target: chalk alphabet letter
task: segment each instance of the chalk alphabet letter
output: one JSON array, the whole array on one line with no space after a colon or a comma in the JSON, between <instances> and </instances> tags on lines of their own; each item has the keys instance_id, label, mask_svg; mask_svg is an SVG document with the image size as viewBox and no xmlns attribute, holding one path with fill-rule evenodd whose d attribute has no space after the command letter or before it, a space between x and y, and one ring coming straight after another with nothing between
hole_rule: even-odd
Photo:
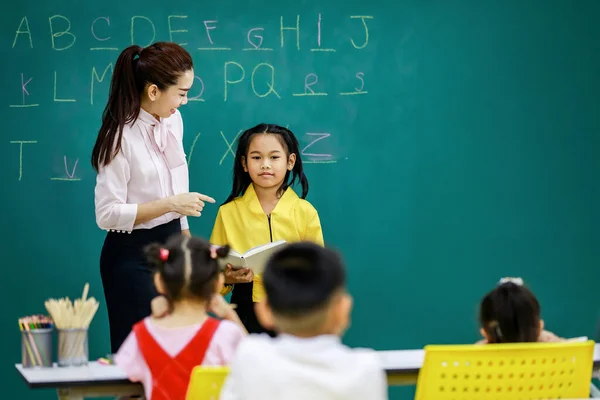
<instances>
[{"instance_id":1,"label":"chalk alphabet letter","mask_svg":"<svg viewBox=\"0 0 600 400\"><path fill-rule=\"evenodd\" d=\"M9 107L14 108L21 108L36 107L40 105L38 104L26 104L25 99L26 96L29 96L29 93L27 89L27 85L31 82L33 78L29 78L26 82L24 79L24 75L25 74L21 73L21 83L22 103L20 104L13 104L9 105Z\"/></svg>"},{"instance_id":2,"label":"chalk alphabet letter","mask_svg":"<svg viewBox=\"0 0 600 400\"><path fill-rule=\"evenodd\" d=\"M311 132L305 134L308 136L314 137L314 140L313 140L301 150L301 155L306 158L305 163L321 164L326 163L338 163L333 158L332 154L326 153L307 152L307 150L313 146L318 142L330 137L332 135L329 133L309 133Z\"/></svg>"},{"instance_id":3,"label":"chalk alphabet letter","mask_svg":"<svg viewBox=\"0 0 600 400\"><path fill-rule=\"evenodd\" d=\"M68 49L73 46L76 40L76 36L70 31L71 27L71 23L69 19L61 15L55 15L49 18L50 31L51 35L52 48L58 51L62 51ZM53 21L56 19L61 19L66 21L67 25L66 29L62 31L54 32L54 26ZM68 44L62 47L58 48L56 46L56 39L61 37L67 35L71 37L72 41Z\"/></svg>"},{"instance_id":4,"label":"chalk alphabet letter","mask_svg":"<svg viewBox=\"0 0 600 400\"><path fill-rule=\"evenodd\" d=\"M252 80L251 80L253 92L254 92L256 96L261 98L266 97L271 93L280 99L281 99L280 95L277 92L274 87L275 74L275 70L273 66L267 63L259 63L254 69L252 73ZM265 67L271 70L271 75L270 82L271 83L267 82L268 89L266 93L262 94L258 93L256 89L255 82L255 75L257 71L260 67Z\"/></svg>"},{"instance_id":5,"label":"chalk alphabet letter","mask_svg":"<svg viewBox=\"0 0 600 400\"><path fill-rule=\"evenodd\" d=\"M207 25L210 24L214 23L215 24L219 21L213 20L206 20L208 21L203 21L205 26L206 34L211 45L214 45L210 34L210 30L216 29L216 26L211 26Z\"/></svg>"},{"instance_id":6,"label":"chalk alphabet letter","mask_svg":"<svg viewBox=\"0 0 600 400\"><path fill-rule=\"evenodd\" d=\"M65 99L57 98L57 73L58 72L54 71L54 102L76 102L76 100L74 99Z\"/></svg>"},{"instance_id":7,"label":"chalk alphabet letter","mask_svg":"<svg viewBox=\"0 0 600 400\"><path fill-rule=\"evenodd\" d=\"M227 101L228 95L228 85L231 84L237 84L243 81L245 77L245 71L243 67L238 63L233 61L229 61L224 63L224 101ZM228 66L230 65L234 65L238 67L241 71L242 72L241 77L237 80L229 80L228 75Z\"/></svg>"},{"instance_id":8,"label":"chalk alphabet letter","mask_svg":"<svg viewBox=\"0 0 600 400\"><path fill-rule=\"evenodd\" d=\"M108 26L110 26L110 22L109 17L97 17L93 22L91 26L91 32L94 38L99 41L106 41L110 39L111 37L109 36L105 38L101 38L96 35L95 30L95 24L100 20L105 20Z\"/></svg>"},{"instance_id":9,"label":"chalk alphabet letter","mask_svg":"<svg viewBox=\"0 0 600 400\"><path fill-rule=\"evenodd\" d=\"M147 45L143 45L139 44L141 47L145 47L153 43L156 37L156 30L154 25L152 21L148 18L144 16L133 16L131 19L130 32L131 30L131 45L136 44L134 33L135 21L137 19L141 19L147 21L150 25L152 29L153 34L152 38L148 43Z\"/></svg>"},{"instance_id":10,"label":"chalk alphabet letter","mask_svg":"<svg viewBox=\"0 0 600 400\"><path fill-rule=\"evenodd\" d=\"M74 163L73 168L71 172L69 172L68 167L67 159L66 155L64 156L63 157L64 165L66 177L56 177L50 178L51 180L56 181L80 181L81 179L75 177L75 174L79 159L77 158Z\"/></svg>"},{"instance_id":11,"label":"chalk alphabet letter","mask_svg":"<svg viewBox=\"0 0 600 400\"><path fill-rule=\"evenodd\" d=\"M315 93L313 89L310 87L312 86L318 82L318 76L312 72L305 77L305 93L308 94L308 90L311 94L314 94ZM313 77L315 79L311 82L309 82L309 77Z\"/></svg>"},{"instance_id":12,"label":"chalk alphabet letter","mask_svg":"<svg viewBox=\"0 0 600 400\"><path fill-rule=\"evenodd\" d=\"M296 22L296 26L294 27L284 27L283 22L283 16L280 17L280 27L281 47L285 46L284 45L284 31L287 30L296 31L296 46L298 50L300 49L299 40L300 35L299 32L299 27L300 15L297 15Z\"/></svg>"},{"instance_id":13,"label":"chalk alphabet letter","mask_svg":"<svg viewBox=\"0 0 600 400\"><path fill-rule=\"evenodd\" d=\"M19 144L19 173L18 180L20 181L22 180L23 172L23 144L34 144L38 142L36 141L10 141L11 144Z\"/></svg>"},{"instance_id":14,"label":"chalk alphabet letter","mask_svg":"<svg viewBox=\"0 0 600 400\"><path fill-rule=\"evenodd\" d=\"M368 27L366 21L368 19L373 19L373 16L350 16L350 18L355 19L361 19L365 32L365 40L363 44L359 46L356 44L352 38L350 40L353 46L357 49L362 49L366 47L368 43L369 39L369 32Z\"/></svg>"},{"instance_id":15,"label":"chalk alphabet letter","mask_svg":"<svg viewBox=\"0 0 600 400\"><path fill-rule=\"evenodd\" d=\"M169 14L168 19L169 37L171 42L173 42L173 33L185 33L189 31L186 29L173 30L172 28L171 21L172 18L185 19L188 17L186 16L174 15L170 15ZM188 44L187 42L185 43L179 43L180 46L184 46Z\"/></svg>"},{"instance_id":16,"label":"chalk alphabet letter","mask_svg":"<svg viewBox=\"0 0 600 400\"><path fill-rule=\"evenodd\" d=\"M94 85L96 80L100 83L104 80L107 73L110 68L112 74L113 67L113 63L109 63L107 67L104 70L101 76L98 76L97 72L95 68L96 67L92 67L91 81L90 100L90 104L93 105L94 91Z\"/></svg>"},{"instance_id":17,"label":"chalk alphabet letter","mask_svg":"<svg viewBox=\"0 0 600 400\"><path fill-rule=\"evenodd\" d=\"M321 13L318 14L317 25L317 48L314 48L310 50L313 52L336 52L336 50L332 48L321 48L321 25L322 17Z\"/></svg>"},{"instance_id":18,"label":"chalk alphabet letter","mask_svg":"<svg viewBox=\"0 0 600 400\"><path fill-rule=\"evenodd\" d=\"M304 92L302 93L294 93L291 95L296 96L325 96L329 95L325 92L315 92L312 88L318 81L318 77L315 73L311 73L307 75L306 75L304 83Z\"/></svg>"},{"instance_id":19,"label":"chalk alphabet letter","mask_svg":"<svg viewBox=\"0 0 600 400\"><path fill-rule=\"evenodd\" d=\"M363 72L359 72L356 74L356 78L360 80L361 84L360 88L356 88L354 89L358 92L360 92L363 90L365 82L364 81L363 76L364 78L364 74Z\"/></svg>"},{"instance_id":20,"label":"chalk alphabet letter","mask_svg":"<svg viewBox=\"0 0 600 400\"><path fill-rule=\"evenodd\" d=\"M256 49L260 48L263 42L263 36L256 34L253 35L253 37L259 39L258 45L251 40L251 34L255 31L264 31L264 28L257 27L259 28L254 28L249 30L247 36L248 43L250 44Z\"/></svg>"},{"instance_id":21,"label":"chalk alphabet letter","mask_svg":"<svg viewBox=\"0 0 600 400\"><path fill-rule=\"evenodd\" d=\"M29 39L30 48L33 48L31 31L29 26L27 16L24 16L21 21L17 30L15 36L12 46L12 48L14 48L19 37L19 35L23 34L27 34ZM25 25L26 30L21 30L22 26Z\"/></svg>"},{"instance_id":22,"label":"chalk alphabet letter","mask_svg":"<svg viewBox=\"0 0 600 400\"><path fill-rule=\"evenodd\" d=\"M200 82L200 93L197 95L193 97L188 97L188 101L197 101L204 102L204 99L202 99L203 91L204 93L205 87L203 81L199 76L195 76L194 79Z\"/></svg>"},{"instance_id":23,"label":"chalk alphabet letter","mask_svg":"<svg viewBox=\"0 0 600 400\"><path fill-rule=\"evenodd\" d=\"M235 158L235 154L233 150L233 146L243 131L241 129L230 143L229 141L228 141L223 132L224 131L220 131L220 134L227 147L227 149L221 159L218 165L222 165L223 161L224 161L228 154L231 154L233 158Z\"/></svg>"},{"instance_id":24,"label":"chalk alphabet letter","mask_svg":"<svg viewBox=\"0 0 600 400\"><path fill-rule=\"evenodd\" d=\"M199 131L194 139L191 146L190 150L189 155L187 158L188 167L190 165L193 153L198 139L201 134Z\"/></svg>"}]
</instances>

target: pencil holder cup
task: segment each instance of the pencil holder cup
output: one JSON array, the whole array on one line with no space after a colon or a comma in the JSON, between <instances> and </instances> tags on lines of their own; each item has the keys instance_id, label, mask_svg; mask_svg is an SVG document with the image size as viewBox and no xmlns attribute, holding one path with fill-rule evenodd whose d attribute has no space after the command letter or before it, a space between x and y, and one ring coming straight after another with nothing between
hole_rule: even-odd
<instances>
[{"instance_id":1,"label":"pencil holder cup","mask_svg":"<svg viewBox=\"0 0 600 400\"><path fill-rule=\"evenodd\" d=\"M82 329L58 329L58 365L62 367L87 365L89 360L88 347L88 330L84 328Z\"/></svg>"},{"instance_id":2,"label":"pencil holder cup","mask_svg":"<svg viewBox=\"0 0 600 400\"><path fill-rule=\"evenodd\" d=\"M34 329L27 331L21 331L22 366L26 368L37 367L52 367L53 330L53 328L46 328L42 329Z\"/></svg>"}]
</instances>

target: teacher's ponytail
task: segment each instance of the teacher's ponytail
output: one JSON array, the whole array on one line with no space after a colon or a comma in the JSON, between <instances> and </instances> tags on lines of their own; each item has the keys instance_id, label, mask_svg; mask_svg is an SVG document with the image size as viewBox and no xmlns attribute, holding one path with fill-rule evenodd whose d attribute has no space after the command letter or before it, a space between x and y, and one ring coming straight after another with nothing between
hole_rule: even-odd
<instances>
[{"instance_id":1,"label":"teacher's ponytail","mask_svg":"<svg viewBox=\"0 0 600 400\"><path fill-rule=\"evenodd\" d=\"M98 137L92 152L92 165L97 172L102 165L108 165L121 148L122 133L125 124L134 121L139 115L142 87L138 86L140 83L136 77L136 69L139 57L144 49L140 46L134 45L125 49L117 59L112 77L108 99L102 117L102 125L99 132Z\"/></svg>"}]
</instances>

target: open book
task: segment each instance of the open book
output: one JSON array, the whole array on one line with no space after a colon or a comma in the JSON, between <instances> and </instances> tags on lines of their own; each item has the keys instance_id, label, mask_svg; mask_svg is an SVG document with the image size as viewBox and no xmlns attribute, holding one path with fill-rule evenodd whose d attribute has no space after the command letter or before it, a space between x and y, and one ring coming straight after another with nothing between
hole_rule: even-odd
<instances>
[{"instance_id":1,"label":"open book","mask_svg":"<svg viewBox=\"0 0 600 400\"><path fill-rule=\"evenodd\" d=\"M245 268L251 268L255 274L262 274L271 255L288 242L284 240L274 242L270 242L266 244L255 247L242 254L232 249L227 257L219 260L223 267L228 264L231 264L234 270Z\"/></svg>"}]
</instances>

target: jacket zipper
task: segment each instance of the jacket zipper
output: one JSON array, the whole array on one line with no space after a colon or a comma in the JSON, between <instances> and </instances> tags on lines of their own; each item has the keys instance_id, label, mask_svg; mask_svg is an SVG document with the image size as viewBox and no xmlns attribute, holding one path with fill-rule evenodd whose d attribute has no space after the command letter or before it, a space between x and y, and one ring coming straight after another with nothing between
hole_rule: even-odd
<instances>
[{"instance_id":1,"label":"jacket zipper","mask_svg":"<svg viewBox=\"0 0 600 400\"><path fill-rule=\"evenodd\" d=\"M270 239L271 242L273 242L273 237L271 221L271 214L267 215L269 227Z\"/></svg>"}]
</instances>

